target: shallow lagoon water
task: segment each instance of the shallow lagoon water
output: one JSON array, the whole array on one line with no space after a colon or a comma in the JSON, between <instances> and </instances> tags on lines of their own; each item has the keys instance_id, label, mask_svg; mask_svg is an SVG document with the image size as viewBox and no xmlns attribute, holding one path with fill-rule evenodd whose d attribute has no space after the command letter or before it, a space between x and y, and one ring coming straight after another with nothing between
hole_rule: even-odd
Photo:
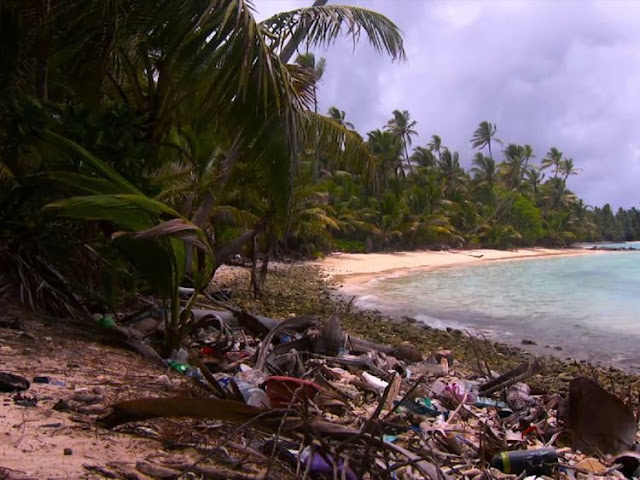
<instances>
[{"instance_id":1,"label":"shallow lagoon water","mask_svg":"<svg viewBox=\"0 0 640 480\"><path fill-rule=\"evenodd\" d=\"M417 271L375 279L357 288L359 306L375 308L389 314L408 315L436 327L470 328L495 340L519 345L524 338L535 341L538 345L532 349L540 353L550 353L640 371L640 252L599 252L594 254L509 261L499 261L434 270Z\"/></svg>"}]
</instances>

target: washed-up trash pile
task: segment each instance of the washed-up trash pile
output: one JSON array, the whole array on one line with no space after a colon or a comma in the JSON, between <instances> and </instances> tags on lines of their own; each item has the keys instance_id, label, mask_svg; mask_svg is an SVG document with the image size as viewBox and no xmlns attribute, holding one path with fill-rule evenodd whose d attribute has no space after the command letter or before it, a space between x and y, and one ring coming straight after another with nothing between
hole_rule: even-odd
<instances>
[{"instance_id":1,"label":"washed-up trash pile","mask_svg":"<svg viewBox=\"0 0 640 480\"><path fill-rule=\"evenodd\" d=\"M546 478L634 478L640 475L640 447L636 453L637 425L635 415L626 404L589 377L575 377L566 396L533 390L526 382L544 369L542 360L532 360L501 374L479 366L474 369L457 362L451 351L421 352L407 342L395 347L373 343L343 331L338 313L323 321L312 317L295 317L280 321L241 311L226 301L216 302L226 310L195 310L198 322L184 345L162 361L164 365L188 376L208 394L189 398L145 398L116 403L99 422L110 427L162 417L188 417L234 425L236 436L222 440L221 448L231 440L247 449L242 468L226 471L202 465L145 465L147 471L159 470L177 476L189 470L206 478L317 478L353 479ZM0 378L10 389L21 383L14 378ZM107 319L105 327L115 328Z\"/></svg>"}]
</instances>

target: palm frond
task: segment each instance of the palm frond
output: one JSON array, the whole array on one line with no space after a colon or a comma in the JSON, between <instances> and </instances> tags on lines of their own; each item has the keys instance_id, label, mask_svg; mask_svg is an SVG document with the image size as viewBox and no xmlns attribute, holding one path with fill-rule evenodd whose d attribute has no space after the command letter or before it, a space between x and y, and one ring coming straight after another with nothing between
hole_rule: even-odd
<instances>
[{"instance_id":1,"label":"palm frond","mask_svg":"<svg viewBox=\"0 0 640 480\"><path fill-rule=\"evenodd\" d=\"M162 203L142 195L114 194L116 195L91 195L67 198L50 204L44 207L44 211L49 211L70 218L93 221L110 221L122 228L133 231L145 230L155 225L154 219L160 216L180 217L179 213Z\"/></svg>"},{"instance_id":2,"label":"palm frond","mask_svg":"<svg viewBox=\"0 0 640 480\"><path fill-rule=\"evenodd\" d=\"M228 205L221 205L213 208L211 213L213 217L219 220L234 222L236 225L248 227L253 226L261 219L256 215L247 210L245 210Z\"/></svg>"},{"instance_id":3,"label":"palm frond","mask_svg":"<svg viewBox=\"0 0 640 480\"><path fill-rule=\"evenodd\" d=\"M302 116L303 122L303 132L308 134L311 132L317 132L319 148L327 155L342 158L347 166L355 171L368 172L372 169L375 161L370 149L358 133L337 122L332 118L323 115L308 111Z\"/></svg>"},{"instance_id":4,"label":"palm frond","mask_svg":"<svg viewBox=\"0 0 640 480\"><path fill-rule=\"evenodd\" d=\"M397 26L383 15L363 8L350 6L325 5L298 9L286 12L279 13L261 22L259 27L265 32L275 48L281 51L282 58L287 61L300 44L304 44L310 47L331 45L340 35L349 35L355 45L364 33L372 47L377 51L383 51L387 53L395 60L403 60L405 56L402 37Z\"/></svg>"}]
</instances>

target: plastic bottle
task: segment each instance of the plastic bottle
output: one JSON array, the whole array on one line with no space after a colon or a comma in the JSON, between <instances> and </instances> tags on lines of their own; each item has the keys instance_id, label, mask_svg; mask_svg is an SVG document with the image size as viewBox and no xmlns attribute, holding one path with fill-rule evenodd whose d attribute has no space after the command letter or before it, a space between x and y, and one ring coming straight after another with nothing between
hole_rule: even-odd
<instances>
[{"instance_id":1,"label":"plastic bottle","mask_svg":"<svg viewBox=\"0 0 640 480\"><path fill-rule=\"evenodd\" d=\"M251 383L240 380L236 380L235 382L245 401L248 405L259 408L270 408L270 401L265 391Z\"/></svg>"},{"instance_id":2,"label":"plastic bottle","mask_svg":"<svg viewBox=\"0 0 640 480\"><path fill-rule=\"evenodd\" d=\"M186 364L188 363L189 355L187 351L183 348L178 349L180 350L173 350L170 359L175 362L177 363Z\"/></svg>"},{"instance_id":3,"label":"plastic bottle","mask_svg":"<svg viewBox=\"0 0 640 480\"><path fill-rule=\"evenodd\" d=\"M548 475L558 460L556 450L552 448L542 448L540 449L502 452L491 459L491 466L507 474L513 474L518 475L524 471L529 475Z\"/></svg>"},{"instance_id":4,"label":"plastic bottle","mask_svg":"<svg viewBox=\"0 0 640 480\"><path fill-rule=\"evenodd\" d=\"M195 379L200 381L204 380L204 376L199 368L190 366L183 372L188 376Z\"/></svg>"},{"instance_id":5,"label":"plastic bottle","mask_svg":"<svg viewBox=\"0 0 640 480\"><path fill-rule=\"evenodd\" d=\"M169 359L167 362L168 366L174 370L177 371L181 373L185 373L190 367L190 365L183 363L182 363Z\"/></svg>"}]
</instances>

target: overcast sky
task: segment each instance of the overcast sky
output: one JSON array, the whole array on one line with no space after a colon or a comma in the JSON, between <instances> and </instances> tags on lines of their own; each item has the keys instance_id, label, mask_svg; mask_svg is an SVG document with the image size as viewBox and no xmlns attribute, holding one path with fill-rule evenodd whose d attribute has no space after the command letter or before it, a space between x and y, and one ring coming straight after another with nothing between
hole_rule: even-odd
<instances>
[{"instance_id":1,"label":"overcast sky","mask_svg":"<svg viewBox=\"0 0 640 480\"><path fill-rule=\"evenodd\" d=\"M347 112L347 117L361 134L384 125L394 109L408 110L417 122L418 137L413 144L426 144L433 133L439 134L450 149L459 151L464 165L468 166L472 155L469 140L477 124L484 119L498 125L498 138L510 143L531 144L538 159L542 158L551 146L556 146L584 170L570 180L569 187L592 205L640 206L640 1L534 0L483 1L479 0L329 0L333 3L351 4L372 9L384 14L403 30L408 61L403 63L392 63L388 56L377 53L362 41L354 50L350 42L340 41L330 48L316 52L327 59L327 69L318 92L322 111L333 105ZM275 13L312 4L312 0L254 0L259 19Z\"/></svg>"}]
</instances>

